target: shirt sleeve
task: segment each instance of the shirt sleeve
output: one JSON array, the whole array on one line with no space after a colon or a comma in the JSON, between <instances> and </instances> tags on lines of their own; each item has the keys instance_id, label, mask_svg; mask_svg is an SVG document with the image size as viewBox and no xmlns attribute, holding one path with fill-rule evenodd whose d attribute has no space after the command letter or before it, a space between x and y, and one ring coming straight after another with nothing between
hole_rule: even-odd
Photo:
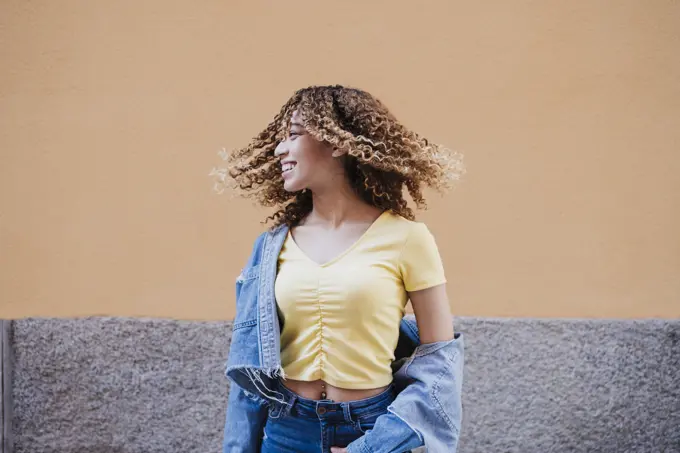
<instances>
[{"instance_id":1,"label":"shirt sleeve","mask_svg":"<svg viewBox=\"0 0 680 453\"><path fill-rule=\"evenodd\" d=\"M442 261L434 237L424 223L418 222L414 222L412 225L400 256L400 261L399 265L405 289L409 292L421 290L445 283L446 279Z\"/></svg>"}]
</instances>

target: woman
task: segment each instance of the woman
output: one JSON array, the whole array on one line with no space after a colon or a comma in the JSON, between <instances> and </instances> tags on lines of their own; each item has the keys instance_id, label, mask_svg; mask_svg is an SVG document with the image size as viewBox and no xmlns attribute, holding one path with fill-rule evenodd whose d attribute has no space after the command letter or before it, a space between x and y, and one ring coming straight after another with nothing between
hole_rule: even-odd
<instances>
[{"instance_id":1,"label":"woman","mask_svg":"<svg viewBox=\"0 0 680 453\"><path fill-rule=\"evenodd\" d=\"M269 124L249 145L228 155L229 173L237 188L256 198L262 205L278 208L270 218L278 228L287 229L278 252L273 288L280 330L280 372L269 389L261 379L249 378L280 396L273 401L260 400L260 408L267 406L258 451L264 452L347 452L346 446L378 428L377 423L397 397L392 368L407 300L412 301L422 346L449 344L455 340L442 263L433 237L425 225L416 221L403 195L404 186L418 207L424 205L422 186L444 189L464 173L461 156L431 142L402 126L381 102L364 91L338 86L314 86L297 91ZM237 419L257 413L249 409L239 412L235 395L232 409L228 408L224 451L241 451L232 440L242 435ZM421 433L405 425L410 434L398 440L398 451L406 451L424 444ZM259 279L260 293L267 279ZM233 340L230 355L237 354ZM238 327L256 322L244 321Z\"/></svg>"}]
</instances>

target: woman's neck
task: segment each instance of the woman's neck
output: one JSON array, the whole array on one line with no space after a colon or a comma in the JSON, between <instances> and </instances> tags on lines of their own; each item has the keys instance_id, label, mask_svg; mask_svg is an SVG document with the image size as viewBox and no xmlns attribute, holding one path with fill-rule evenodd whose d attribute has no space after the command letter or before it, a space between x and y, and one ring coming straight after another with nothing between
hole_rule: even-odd
<instances>
[{"instance_id":1,"label":"woman's neck","mask_svg":"<svg viewBox=\"0 0 680 453\"><path fill-rule=\"evenodd\" d=\"M350 221L362 221L375 215L379 210L363 201L349 185L331 190L312 191L312 195L313 205L312 210L305 220L305 224L322 224L330 228L336 228L345 222Z\"/></svg>"}]
</instances>

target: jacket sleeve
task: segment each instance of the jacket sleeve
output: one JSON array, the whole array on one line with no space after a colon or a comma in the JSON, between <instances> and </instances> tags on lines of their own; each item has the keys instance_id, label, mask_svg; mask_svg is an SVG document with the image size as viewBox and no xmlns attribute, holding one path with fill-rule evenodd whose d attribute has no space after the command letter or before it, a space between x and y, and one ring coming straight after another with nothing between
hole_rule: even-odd
<instances>
[{"instance_id":1,"label":"jacket sleeve","mask_svg":"<svg viewBox=\"0 0 680 453\"><path fill-rule=\"evenodd\" d=\"M224 430L223 453L259 453L263 434L264 426L268 413L268 404L256 396L248 394L237 384L229 379L229 393L226 414L226 420Z\"/></svg>"},{"instance_id":2,"label":"jacket sleeve","mask_svg":"<svg viewBox=\"0 0 680 453\"><path fill-rule=\"evenodd\" d=\"M233 380L228 378L229 391L226 412L226 419L224 428L223 453L259 453L263 435L264 425L267 418L269 407L268 403L263 399L246 391ZM259 261L259 249L266 233L261 233L253 243L252 251L245 266L250 268ZM237 279L236 292L237 315L239 308L239 287ZM232 357L232 353L230 345L227 368Z\"/></svg>"},{"instance_id":3,"label":"jacket sleeve","mask_svg":"<svg viewBox=\"0 0 680 453\"><path fill-rule=\"evenodd\" d=\"M458 443L462 417L462 404L461 400L463 369L463 339L461 333L455 333L455 339L419 345L410 358L394 375L395 382L406 384L388 408L388 412L377 418L374 428L348 445L348 453L391 453L402 452L423 445L428 453L455 453Z\"/></svg>"}]
</instances>

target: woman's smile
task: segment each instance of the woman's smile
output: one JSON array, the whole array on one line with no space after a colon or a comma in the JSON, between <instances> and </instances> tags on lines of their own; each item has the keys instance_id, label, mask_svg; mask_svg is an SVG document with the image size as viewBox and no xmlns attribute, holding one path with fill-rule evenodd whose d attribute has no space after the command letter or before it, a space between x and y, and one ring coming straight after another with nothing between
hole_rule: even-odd
<instances>
[{"instance_id":1,"label":"woman's smile","mask_svg":"<svg viewBox=\"0 0 680 453\"><path fill-rule=\"evenodd\" d=\"M291 175L291 173L296 166L297 162L292 161L282 162L282 176L285 178Z\"/></svg>"},{"instance_id":2,"label":"woman's smile","mask_svg":"<svg viewBox=\"0 0 680 453\"><path fill-rule=\"evenodd\" d=\"M283 179L287 179L291 177L293 175L293 171L297 165L297 162L285 162L281 164L281 175Z\"/></svg>"}]
</instances>

